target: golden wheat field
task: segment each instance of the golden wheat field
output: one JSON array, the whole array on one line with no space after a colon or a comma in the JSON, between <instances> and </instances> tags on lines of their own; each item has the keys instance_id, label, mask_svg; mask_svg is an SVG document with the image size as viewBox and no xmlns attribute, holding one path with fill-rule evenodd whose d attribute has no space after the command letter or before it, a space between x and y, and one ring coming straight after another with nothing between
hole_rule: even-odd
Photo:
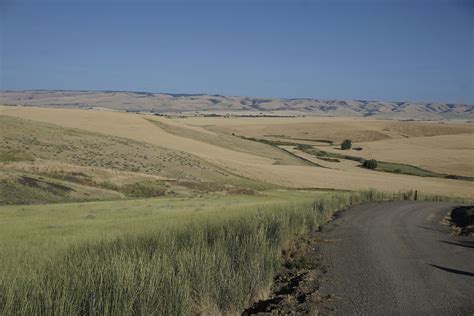
<instances>
[{"instance_id":1,"label":"golden wheat field","mask_svg":"<svg viewBox=\"0 0 474 316\"><path fill-rule=\"evenodd\" d=\"M340 141L347 138L352 139L356 148L361 146L362 150L350 150L350 154L358 157L378 159L389 162L408 164L435 172L451 175L474 176L473 141L474 125L466 123L410 122L339 118L205 118L168 119L147 114L139 114L105 111L70 109L56 109L25 107L0 107L0 115L14 117L53 124L111 136L115 136L158 146L165 149L188 154L227 172L247 178L293 188L365 189L370 188L386 191L397 191L411 189L433 194L442 194L472 197L474 191L471 181L438 177L427 177L374 171L361 168L357 162L345 160L338 162L324 161L297 151L291 144L309 144L329 152L341 152L337 147ZM259 142L254 139L263 139L284 141L290 144L280 146ZM244 139L253 136L254 140Z\"/></svg>"},{"instance_id":2,"label":"golden wheat field","mask_svg":"<svg viewBox=\"0 0 474 316\"><path fill-rule=\"evenodd\" d=\"M208 118L190 118L185 120L189 125L204 126L211 130L219 131L252 137L257 137L311 144L332 152L340 152L339 148L335 148L323 142L328 140L337 143L345 139L351 139L355 147L360 147L364 149L357 152L357 156L368 159L376 159L391 162L409 164L428 169L437 172L459 175L474 176L474 124L468 123L425 122L376 120L356 118L312 118L240 118L236 119Z\"/></svg>"}]
</instances>

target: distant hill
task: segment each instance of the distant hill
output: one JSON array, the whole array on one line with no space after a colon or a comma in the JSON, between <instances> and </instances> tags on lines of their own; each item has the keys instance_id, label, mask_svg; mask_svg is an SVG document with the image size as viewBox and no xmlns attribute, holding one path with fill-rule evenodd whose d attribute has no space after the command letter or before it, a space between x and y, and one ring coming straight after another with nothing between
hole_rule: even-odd
<instances>
[{"instance_id":1,"label":"distant hill","mask_svg":"<svg viewBox=\"0 0 474 316\"><path fill-rule=\"evenodd\" d=\"M191 114L195 112L214 114L272 115L340 116L351 117L369 117L391 119L462 119L469 120L474 119L474 105L462 104L410 102L388 102L357 100L284 99L278 98L262 98L197 94L180 94L116 91L57 91L36 90L32 91L0 91L0 104L7 105L24 105L46 107L81 108L105 108L123 111L141 111L161 113L178 113Z\"/></svg>"}]
</instances>

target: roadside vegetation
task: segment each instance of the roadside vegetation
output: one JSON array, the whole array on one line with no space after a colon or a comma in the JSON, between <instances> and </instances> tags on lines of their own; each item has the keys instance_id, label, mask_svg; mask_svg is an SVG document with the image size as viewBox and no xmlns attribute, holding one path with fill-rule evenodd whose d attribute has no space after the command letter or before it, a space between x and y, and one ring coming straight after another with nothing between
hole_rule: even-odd
<instances>
[{"instance_id":1,"label":"roadside vegetation","mask_svg":"<svg viewBox=\"0 0 474 316\"><path fill-rule=\"evenodd\" d=\"M271 284L273 273L280 263L281 252L291 240L327 221L335 211L353 204L374 201L412 198L412 193L387 194L374 191L333 193L294 191L274 191L258 196L209 196L201 198L171 198L29 206L0 206L0 250L3 255L0 260L0 314L107 314L144 314L237 313L254 301L265 296ZM22 238L22 244L17 243L18 238Z\"/></svg>"}]
</instances>

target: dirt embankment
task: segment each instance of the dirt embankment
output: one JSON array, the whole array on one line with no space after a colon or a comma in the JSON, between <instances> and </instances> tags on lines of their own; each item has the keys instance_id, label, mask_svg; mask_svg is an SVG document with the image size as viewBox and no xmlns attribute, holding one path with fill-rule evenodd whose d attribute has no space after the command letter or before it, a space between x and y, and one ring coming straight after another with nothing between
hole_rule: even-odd
<instances>
[{"instance_id":1,"label":"dirt embankment","mask_svg":"<svg viewBox=\"0 0 474 316\"><path fill-rule=\"evenodd\" d=\"M258 301L244 311L242 315L270 315L297 314L314 315L325 314L332 311L323 306L332 299L331 295L321 296L318 291L320 285L319 281L325 272L324 268L321 264L321 257L320 248L322 244L327 243L332 241L322 239L320 232L314 231L303 236L292 242L282 254L283 265L280 270L276 273L271 291L270 297L266 299Z\"/></svg>"}]
</instances>

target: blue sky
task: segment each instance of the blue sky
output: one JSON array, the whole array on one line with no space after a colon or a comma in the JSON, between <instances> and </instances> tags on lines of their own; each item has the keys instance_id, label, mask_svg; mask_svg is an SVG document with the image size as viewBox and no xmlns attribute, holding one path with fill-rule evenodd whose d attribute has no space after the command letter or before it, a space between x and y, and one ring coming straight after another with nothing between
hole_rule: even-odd
<instances>
[{"instance_id":1,"label":"blue sky","mask_svg":"<svg viewBox=\"0 0 474 316\"><path fill-rule=\"evenodd\" d=\"M0 0L0 73L0 89L20 90L25 89L120 90L183 93L201 93L270 97L379 100L396 101L459 102L474 104L473 63L474 45L474 1L448 0L297 1L233 0L209 1L159 1L65 0L61 1L23 0Z\"/></svg>"}]
</instances>

